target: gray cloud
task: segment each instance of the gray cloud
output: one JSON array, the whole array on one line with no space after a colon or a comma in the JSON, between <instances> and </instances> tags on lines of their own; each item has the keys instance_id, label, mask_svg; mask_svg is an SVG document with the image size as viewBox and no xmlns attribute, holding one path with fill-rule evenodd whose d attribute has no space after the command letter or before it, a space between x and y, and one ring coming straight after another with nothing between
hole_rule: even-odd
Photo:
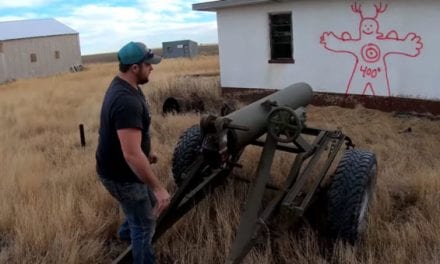
<instances>
[{"instance_id":1,"label":"gray cloud","mask_svg":"<svg viewBox=\"0 0 440 264\"><path fill-rule=\"evenodd\" d=\"M122 45L131 40L142 41L146 42L149 47L161 47L161 42L166 41L190 38L200 42L209 43L217 42L217 37L215 17L213 14L210 19L200 19L203 14L191 11L191 4L189 1L175 0L167 0L155 1L139 0L136 6L114 6L98 4L92 4L76 7L71 10L69 15L57 17L57 19L71 27L80 33L82 53L87 54L115 51Z\"/></svg>"},{"instance_id":2,"label":"gray cloud","mask_svg":"<svg viewBox=\"0 0 440 264\"><path fill-rule=\"evenodd\" d=\"M131 40L142 41L152 48L161 47L161 42L182 39L191 39L204 43L217 43L217 36L215 15L192 11L191 4L200 0L163 0L159 1L147 0L137 0L134 5L96 4L72 5L69 1L59 5L54 18L67 25L80 33L81 50L83 54L88 54L117 51L120 46ZM0 7L23 7L48 6L59 0L22 0L18 1L3 1ZM36 18L50 17L50 13L42 8L40 13L23 13L19 15L13 15L0 17L0 21L6 21Z\"/></svg>"}]
</instances>

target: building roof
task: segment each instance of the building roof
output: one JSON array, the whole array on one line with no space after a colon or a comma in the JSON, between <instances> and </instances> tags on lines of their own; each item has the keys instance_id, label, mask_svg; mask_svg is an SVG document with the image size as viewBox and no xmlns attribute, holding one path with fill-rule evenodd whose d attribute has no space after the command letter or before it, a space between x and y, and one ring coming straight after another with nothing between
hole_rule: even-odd
<instances>
[{"instance_id":1,"label":"building roof","mask_svg":"<svg viewBox=\"0 0 440 264\"><path fill-rule=\"evenodd\" d=\"M201 3L193 4L193 10L204 11L215 11L219 9L230 7L242 6L246 5L263 4L268 3L283 2L287 0L220 0L218 1L214 1Z\"/></svg>"},{"instance_id":2,"label":"building roof","mask_svg":"<svg viewBox=\"0 0 440 264\"><path fill-rule=\"evenodd\" d=\"M197 43L197 42L192 40L186 39L183 40L169 41L162 42L162 44L170 44L181 43L190 42Z\"/></svg>"},{"instance_id":3,"label":"building roof","mask_svg":"<svg viewBox=\"0 0 440 264\"><path fill-rule=\"evenodd\" d=\"M61 35L78 34L78 32L65 25L58 21L54 19L50 18L51 19L34 19L15 21L0 22L0 41L29 38L41 37Z\"/></svg>"}]
</instances>

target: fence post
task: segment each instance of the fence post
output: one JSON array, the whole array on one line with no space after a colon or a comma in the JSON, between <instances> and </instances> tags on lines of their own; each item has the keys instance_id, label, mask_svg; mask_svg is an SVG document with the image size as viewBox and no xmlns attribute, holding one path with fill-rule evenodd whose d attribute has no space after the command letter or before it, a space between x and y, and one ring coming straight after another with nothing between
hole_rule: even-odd
<instances>
[{"instance_id":1,"label":"fence post","mask_svg":"<svg viewBox=\"0 0 440 264\"><path fill-rule=\"evenodd\" d=\"M84 125L82 124L79 125L80 134L81 146L83 147L87 146L86 145L84 130Z\"/></svg>"}]
</instances>

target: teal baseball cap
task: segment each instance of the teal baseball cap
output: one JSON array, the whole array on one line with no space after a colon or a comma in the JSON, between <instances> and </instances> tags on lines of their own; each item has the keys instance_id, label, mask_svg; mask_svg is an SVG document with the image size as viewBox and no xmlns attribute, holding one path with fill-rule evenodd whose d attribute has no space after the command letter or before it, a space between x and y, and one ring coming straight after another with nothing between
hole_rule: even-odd
<instances>
[{"instance_id":1,"label":"teal baseball cap","mask_svg":"<svg viewBox=\"0 0 440 264\"><path fill-rule=\"evenodd\" d=\"M144 43L138 42L130 42L125 45L119 50L118 55L118 59L120 63L127 65L135 64L143 62L150 64L156 64L161 63L162 57L156 55L149 49L147 47Z\"/></svg>"}]
</instances>

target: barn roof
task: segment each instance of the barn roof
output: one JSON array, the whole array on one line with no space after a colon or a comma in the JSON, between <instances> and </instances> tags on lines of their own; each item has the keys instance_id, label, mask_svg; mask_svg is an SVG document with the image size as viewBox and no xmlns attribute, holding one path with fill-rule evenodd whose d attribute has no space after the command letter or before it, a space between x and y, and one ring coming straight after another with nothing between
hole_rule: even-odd
<instances>
[{"instance_id":1,"label":"barn roof","mask_svg":"<svg viewBox=\"0 0 440 264\"><path fill-rule=\"evenodd\" d=\"M63 24L55 19L50 18L48 19L34 19L14 21L0 22L0 41L29 38L61 35L78 34L78 32Z\"/></svg>"},{"instance_id":2,"label":"barn roof","mask_svg":"<svg viewBox=\"0 0 440 264\"><path fill-rule=\"evenodd\" d=\"M218 1L213 1L194 4L193 5L193 10L204 11L215 11L218 9L230 7L249 5L270 3L281 2L286 1L287 0L220 0Z\"/></svg>"}]
</instances>

